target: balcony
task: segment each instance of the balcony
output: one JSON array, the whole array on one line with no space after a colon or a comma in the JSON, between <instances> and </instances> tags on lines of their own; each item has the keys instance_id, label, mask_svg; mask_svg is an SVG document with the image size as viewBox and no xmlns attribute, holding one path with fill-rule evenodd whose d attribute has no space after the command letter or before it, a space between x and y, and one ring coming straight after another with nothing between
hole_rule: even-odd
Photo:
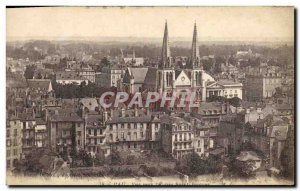
<instances>
[{"instance_id":1,"label":"balcony","mask_svg":"<svg viewBox=\"0 0 300 191\"><path fill-rule=\"evenodd\" d=\"M175 147L174 152L179 151L185 151L194 150L194 148L192 147L188 147L190 148L176 148Z\"/></svg>"},{"instance_id":2,"label":"balcony","mask_svg":"<svg viewBox=\"0 0 300 191\"><path fill-rule=\"evenodd\" d=\"M90 134L86 134L87 138L96 138L105 137L105 134L96 134L98 135Z\"/></svg>"},{"instance_id":3,"label":"balcony","mask_svg":"<svg viewBox=\"0 0 300 191\"><path fill-rule=\"evenodd\" d=\"M187 142L192 142L192 139L183 139L181 140L174 140L174 143L178 143L178 142L182 143Z\"/></svg>"}]
</instances>

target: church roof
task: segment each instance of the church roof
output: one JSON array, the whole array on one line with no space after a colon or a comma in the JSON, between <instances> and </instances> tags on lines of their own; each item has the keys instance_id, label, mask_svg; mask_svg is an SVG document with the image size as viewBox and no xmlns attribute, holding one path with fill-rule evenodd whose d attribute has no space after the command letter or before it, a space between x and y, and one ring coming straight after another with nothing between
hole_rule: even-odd
<instances>
[{"instance_id":1,"label":"church roof","mask_svg":"<svg viewBox=\"0 0 300 191\"><path fill-rule=\"evenodd\" d=\"M144 83L145 81L146 76L148 71L148 68L129 68L129 69L131 73L131 75L134 79L135 83Z\"/></svg>"},{"instance_id":2,"label":"church roof","mask_svg":"<svg viewBox=\"0 0 300 191\"><path fill-rule=\"evenodd\" d=\"M156 84L156 80L157 68L149 67L145 78L145 84L151 85L155 85Z\"/></svg>"}]
</instances>

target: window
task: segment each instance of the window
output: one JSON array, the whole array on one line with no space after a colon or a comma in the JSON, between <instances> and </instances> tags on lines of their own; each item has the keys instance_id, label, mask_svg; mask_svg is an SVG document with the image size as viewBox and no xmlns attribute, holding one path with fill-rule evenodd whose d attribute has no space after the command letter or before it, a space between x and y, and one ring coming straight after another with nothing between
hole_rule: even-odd
<instances>
[{"instance_id":1,"label":"window","mask_svg":"<svg viewBox=\"0 0 300 191\"><path fill-rule=\"evenodd\" d=\"M80 123L77 123L77 127L80 127Z\"/></svg>"},{"instance_id":2,"label":"window","mask_svg":"<svg viewBox=\"0 0 300 191\"><path fill-rule=\"evenodd\" d=\"M11 144L10 140L7 140L7 146L11 146Z\"/></svg>"},{"instance_id":3,"label":"window","mask_svg":"<svg viewBox=\"0 0 300 191\"><path fill-rule=\"evenodd\" d=\"M8 158L10 155L10 150L7 150L6 154Z\"/></svg>"},{"instance_id":4,"label":"window","mask_svg":"<svg viewBox=\"0 0 300 191\"><path fill-rule=\"evenodd\" d=\"M81 131L77 131L77 135L80 136L81 136Z\"/></svg>"},{"instance_id":5,"label":"window","mask_svg":"<svg viewBox=\"0 0 300 191\"><path fill-rule=\"evenodd\" d=\"M91 133L91 129L89 129L88 132L89 135L93 134Z\"/></svg>"},{"instance_id":6,"label":"window","mask_svg":"<svg viewBox=\"0 0 300 191\"><path fill-rule=\"evenodd\" d=\"M155 124L155 130L158 130L158 124Z\"/></svg>"},{"instance_id":7,"label":"window","mask_svg":"<svg viewBox=\"0 0 300 191\"><path fill-rule=\"evenodd\" d=\"M79 139L77 142L77 145L80 145L81 143Z\"/></svg>"},{"instance_id":8,"label":"window","mask_svg":"<svg viewBox=\"0 0 300 191\"><path fill-rule=\"evenodd\" d=\"M143 138L144 136L143 132L140 132L140 137Z\"/></svg>"},{"instance_id":9,"label":"window","mask_svg":"<svg viewBox=\"0 0 300 191\"><path fill-rule=\"evenodd\" d=\"M155 132L155 139L158 139L158 132Z\"/></svg>"},{"instance_id":10,"label":"window","mask_svg":"<svg viewBox=\"0 0 300 191\"><path fill-rule=\"evenodd\" d=\"M18 146L17 142L18 143L17 139L16 138L15 140L14 138L13 143L14 146Z\"/></svg>"},{"instance_id":11,"label":"window","mask_svg":"<svg viewBox=\"0 0 300 191\"><path fill-rule=\"evenodd\" d=\"M17 129L14 129L14 137L18 136L17 135Z\"/></svg>"},{"instance_id":12,"label":"window","mask_svg":"<svg viewBox=\"0 0 300 191\"><path fill-rule=\"evenodd\" d=\"M177 141L177 133L175 136L175 141Z\"/></svg>"},{"instance_id":13,"label":"window","mask_svg":"<svg viewBox=\"0 0 300 191\"><path fill-rule=\"evenodd\" d=\"M14 149L13 151L13 155L16 156L18 155L17 149Z\"/></svg>"},{"instance_id":14,"label":"window","mask_svg":"<svg viewBox=\"0 0 300 191\"><path fill-rule=\"evenodd\" d=\"M137 144L135 142L134 144L134 148L137 148Z\"/></svg>"},{"instance_id":15,"label":"window","mask_svg":"<svg viewBox=\"0 0 300 191\"><path fill-rule=\"evenodd\" d=\"M7 130L6 135L6 137L10 137L10 130Z\"/></svg>"},{"instance_id":16,"label":"window","mask_svg":"<svg viewBox=\"0 0 300 191\"><path fill-rule=\"evenodd\" d=\"M134 139L137 140L137 134L138 133L134 132Z\"/></svg>"},{"instance_id":17,"label":"window","mask_svg":"<svg viewBox=\"0 0 300 191\"><path fill-rule=\"evenodd\" d=\"M128 132L128 137L129 141L131 138L131 134L132 133Z\"/></svg>"},{"instance_id":18,"label":"window","mask_svg":"<svg viewBox=\"0 0 300 191\"><path fill-rule=\"evenodd\" d=\"M128 148L130 148L130 143L128 143Z\"/></svg>"},{"instance_id":19,"label":"window","mask_svg":"<svg viewBox=\"0 0 300 191\"><path fill-rule=\"evenodd\" d=\"M123 140L124 136L124 132L121 133L121 137Z\"/></svg>"},{"instance_id":20,"label":"window","mask_svg":"<svg viewBox=\"0 0 300 191\"><path fill-rule=\"evenodd\" d=\"M94 136L97 136L97 129L94 129Z\"/></svg>"}]
</instances>

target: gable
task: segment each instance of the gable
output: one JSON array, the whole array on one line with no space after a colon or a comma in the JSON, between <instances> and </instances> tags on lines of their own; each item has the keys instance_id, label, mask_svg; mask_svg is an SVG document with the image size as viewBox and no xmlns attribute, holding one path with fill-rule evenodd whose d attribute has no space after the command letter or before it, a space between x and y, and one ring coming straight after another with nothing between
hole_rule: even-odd
<instances>
[{"instance_id":1,"label":"gable","mask_svg":"<svg viewBox=\"0 0 300 191\"><path fill-rule=\"evenodd\" d=\"M222 88L224 87L220 85L216 82L211 82L213 83L209 83L207 86L207 88L213 88L211 89L216 88Z\"/></svg>"},{"instance_id":2,"label":"gable","mask_svg":"<svg viewBox=\"0 0 300 191\"><path fill-rule=\"evenodd\" d=\"M176 87L177 86L191 86L191 81L187 74L183 71L181 71L181 72L177 77L174 83Z\"/></svg>"}]
</instances>

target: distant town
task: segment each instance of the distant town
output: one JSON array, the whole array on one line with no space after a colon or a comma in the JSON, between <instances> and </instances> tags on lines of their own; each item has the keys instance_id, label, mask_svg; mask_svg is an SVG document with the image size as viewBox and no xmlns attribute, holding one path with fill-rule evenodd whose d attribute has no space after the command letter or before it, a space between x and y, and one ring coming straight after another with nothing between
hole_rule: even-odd
<instances>
[{"instance_id":1,"label":"distant town","mask_svg":"<svg viewBox=\"0 0 300 191\"><path fill-rule=\"evenodd\" d=\"M14 175L72 177L144 177L148 178L159 177L177 177L185 181L201 175L220 175L224 179L237 178L270 177L293 180L294 176L294 147L295 143L294 124L295 81L294 70L294 46L285 44L272 46L249 44L241 42L230 45L218 44L203 44L198 42L197 23L191 28L190 49L179 44L172 46L172 40L169 36L167 21L162 32L161 45L145 44L108 43L81 41L57 41L35 40L7 42L6 49L6 109L7 113L6 130L6 170ZM180 107L180 96L173 103L160 99L144 108L125 100L116 106L105 108L100 104L100 98L106 91L115 93L105 97L105 103L113 103L121 98L116 96L118 92L126 92L132 99L138 92L144 104L150 92L165 93L170 96L175 92L195 92L194 107ZM164 101L163 108L159 105Z\"/></svg>"}]
</instances>

